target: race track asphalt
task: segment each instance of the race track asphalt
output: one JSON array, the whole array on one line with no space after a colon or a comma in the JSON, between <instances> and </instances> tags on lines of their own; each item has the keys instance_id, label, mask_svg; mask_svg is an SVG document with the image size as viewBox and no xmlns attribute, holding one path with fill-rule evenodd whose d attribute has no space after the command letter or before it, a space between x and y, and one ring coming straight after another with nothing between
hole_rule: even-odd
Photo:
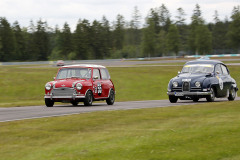
<instances>
[{"instance_id":1,"label":"race track asphalt","mask_svg":"<svg viewBox=\"0 0 240 160\"><path fill-rule=\"evenodd\" d=\"M105 103L94 103L93 106L87 107L80 104L78 106L74 106L67 104L61 105L57 105L53 107L39 106L17 107L4 108L0 108L0 122L6 122L19 120L30 119L49 117L63 116L68 115L79 114L89 112L103 111L122 110L138 109L145 108L167 107L173 106L186 105L200 104L207 103L205 99L202 99L202 100L198 102L188 101L179 101L176 103L170 103L169 100L159 100L139 101L117 102L116 101L114 105L110 106ZM216 99L217 102L223 101L227 101L227 97L222 99ZM236 100L240 100L240 97L237 97Z\"/></svg>"}]
</instances>

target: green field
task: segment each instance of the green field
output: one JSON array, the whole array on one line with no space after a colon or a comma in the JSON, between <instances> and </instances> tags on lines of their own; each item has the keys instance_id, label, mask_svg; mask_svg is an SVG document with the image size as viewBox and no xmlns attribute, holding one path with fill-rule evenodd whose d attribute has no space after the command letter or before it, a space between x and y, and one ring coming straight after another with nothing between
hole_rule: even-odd
<instances>
[{"instance_id":1,"label":"green field","mask_svg":"<svg viewBox=\"0 0 240 160\"><path fill-rule=\"evenodd\" d=\"M59 117L17 121L0 123L0 160L44 160L48 159L55 160L75 160L79 159L90 160L130 160L134 159L141 160L240 160L240 140L239 136L240 130L240 101L234 101L231 102L200 103L196 105L133 110L117 111L108 111L85 113L76 115Z\"/></svg>"},{"instance_id":2,"label":"green field","mask_svg":"<svg viewBox=\"0 0 240 160\"><path fill-rule=\"evenodd\" d=\"M108 67L113 81L115 85L117 94L116 97L116 101L125 101L144 100L148 100L167 99L167 86L170 79L177 75L177 71L181 70L182 66L147 66L145 67L132 67L124 68ZM0 66L0 83L1 87L0 98L0 107L20 106L33 105L44 105L44 87L47 82L52 80L56 75L58 68L53 67L35 66L31 66ZM236 79L237 83L240 84L240 71L239 66L229 66L232 77Z\"/></svg>"}]
</instances>

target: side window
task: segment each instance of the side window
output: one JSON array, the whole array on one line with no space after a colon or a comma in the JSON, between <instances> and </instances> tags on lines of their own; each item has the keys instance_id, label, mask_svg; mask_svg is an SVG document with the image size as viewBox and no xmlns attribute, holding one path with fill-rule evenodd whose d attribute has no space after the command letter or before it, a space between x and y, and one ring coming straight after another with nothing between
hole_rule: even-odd
<instances>
[{"instance_id":1,"label":"side window","mask_svg":"<svg viewBox=\"0 0 240 160\"><path fill-rule=\"evenodd\" d=\"M223 75L228 75L228 71L226 67L227 66L221 65L222 71L223 71Z\"/></svg>"},{"instance_id":2,"label":"side window","mask_svg":"<svg viewBox=\"0 0 240 160\"><path fill-rule=\"evenodd\" d=\"M100 68L101 75L103 80L107 80L111 78L110 77L107 69L103 68L101 70Z\"/></svg>"},{"instance_id":3,"label":"side window","mask_svg":"<svg viewBox=\"0 0 240 160\"><path fill-rule=\"evenodd\" d=\"M93 78L97 76L98 78L96 79L100 80L100 76L99 69L93 69Z\"/></svg>"},{"instance_id":4,"label":"side window","mask_svg":"<svg viewBox=\"0 0 240 160\"><path fill-rule=\"evenodd\" d=\"M220 64L217 64L215 68L215 73L217 73L222 74L222 70Z\"/></svg>"}]
</instances>

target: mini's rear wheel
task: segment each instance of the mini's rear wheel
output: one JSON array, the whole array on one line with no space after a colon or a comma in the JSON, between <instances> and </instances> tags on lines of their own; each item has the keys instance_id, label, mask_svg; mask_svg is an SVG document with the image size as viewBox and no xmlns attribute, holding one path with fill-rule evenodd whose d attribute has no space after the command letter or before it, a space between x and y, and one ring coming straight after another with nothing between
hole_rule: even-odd
<instances>
[{"instance_id":1,"label":"mini's rear wheel","mask_svg":"<svg viewBox=\"0 0 240 160\"><path fill-rule=\"evenodd\" d=\"M176 103L178 99L178 97L170 95L169 96L169 101L172 103Z\"/></svg>"},{"instance_id":2,"label":"mini's rear wheel","mask_svg":"<svg viewBox=\"0 0 240 160\"><path fill-rule=\"evenodd\" d=\"M107 104L109 105L113 105L115 101L115 94L112 88L109 95L109 97L110 98L106 99Z\"/></svg>"},{"instance_id":3,"label":"mini's rear wheel","mask_svg":"<svg viewBox=\"0 0 240 160\"><path fill-rule=\"evenodd\" d=\"M54 101L48 98L45 98L45 105L48 107L53 107L54 103Z\"/></svg>"},{"instance_id":4,"label":"mini's rear wheel","mask_svg":"<svg viewBox=\"0 0 240 160\"><path fill-rule=\"evenodd\" d=\"M93 96L91 91L89 90L86 94L86 96L84 100L84 105L87 106L91 106L93 101Z\"/></svg>"}]
</instances>

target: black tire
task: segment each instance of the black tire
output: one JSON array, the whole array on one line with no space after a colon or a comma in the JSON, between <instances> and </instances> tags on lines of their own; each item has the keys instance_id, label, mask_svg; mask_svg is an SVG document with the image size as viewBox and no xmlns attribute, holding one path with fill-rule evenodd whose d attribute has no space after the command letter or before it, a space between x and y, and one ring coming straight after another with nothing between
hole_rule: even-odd
<instances>
[{"instance_id":1,"label":"black tire","mask_svg":"<svg viewBox=\"0 0 240 160\"><path fill-rule=\"evenodd\" d=\"M211 94L206 97L206 100L209 102L214 102L215 98L215 92L214 88L211 88L210 90Z\"/></svg>"},{"instance_id":2,"label":"black tire","mask_svg":"<svg viewBox=\"0 0 240 160\"><path fill-rule=\"evenodd\" d=\"M194 97L193 100L193 102L198 102L199 100L199 98L198 97Z\"/></svg>"},{"instance_id":3,"label":"black tire","mask_svg":"<svg viewBox=\"0 0 240 160\"><path fill-rule=\"evenodd\" d=\"M71 103L73 106L77 106L79 102L75 101L71 101Z\"/></svg>"},{"instance_id":4,"label":"black tire","mask_svg":"<svg viewBox=\"0 0 240 160\"><path fill-rule=\"evenodd\" d=\"M54 103L54 101L48 98L45 98L45 105L48 107L53 107Z\"/></svg>"},{"instance_id":5,"label":"black tire","mask_svg":"<svg viewBox=\"0 0 240 160\"><path fill-rule=\"evenodd\" d=\"M87 106L91 106L93 101L93 96L91 91L89 91L91 90L87 91L86 96L84 100L84 105Z\"/></svg>"},{"instance_id":6,"label":"black tire","mask_svg":"<svg viewBox=\"0 0 240 160\"><path fill-rule=\"evenodd\" d=\"M236 92L235 88L232 87L229 94L228 100L230 101L234 101L234 100L236 96Z\"/></svg>"},{"instance_id":7,"label":"black tire","mask_svg":"<svg viewBox=\"0 0 240 160\"><path fill-rule=\"evenodd\" d=\"M178 97L169 95L169 101L172 103L176 103L178 99Z\"/></svg>"},{"instance_id":8,"label":"black tire","mask_svg":"<svg viewBox=\"0 0 240 160\"><path fill-rule=\"evenodd\" d=\"M113 89L111 89L109 96L109 97L110 98L106 99L106 103L109 105L113 105L115 101L115 93Z\"/></svg>"}]
</instances>

